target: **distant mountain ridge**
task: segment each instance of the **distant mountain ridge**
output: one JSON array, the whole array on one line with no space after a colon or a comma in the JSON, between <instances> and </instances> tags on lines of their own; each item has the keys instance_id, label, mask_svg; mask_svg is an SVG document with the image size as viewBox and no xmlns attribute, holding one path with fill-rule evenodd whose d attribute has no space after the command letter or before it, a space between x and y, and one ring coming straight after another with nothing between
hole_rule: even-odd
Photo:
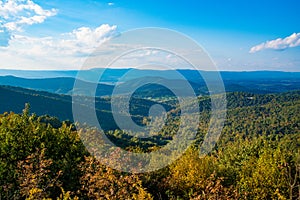
<instances>
[{"instance_id":1,"label":"distant mountain ridge","mask_svg":"<svg viewBox=\"0 0 300 200\"><path fill-rule=\"evenodd\" d=\"M100 78L96 75L102 73L101 82L115 82L119 81L119 78L126 74L124 81L126 81L147 76L151 74L156 74L164 78L174 79L174 70L144 70L128 68L126 69L116 69L94 68L96 69L81 70L80 69L81 78L89 80L92 76L94 80ZM300 79L300 72L294 72L272 71L220 71L223 80L245 80L270 79ZM10 76L8 75L24 78L31 78L35 79L40 78L74 77L75 78L80 70L17 70L0 69L0 76ZM199 71L195 70L187 69L178 69L176 71L182 74L186 78L191 81L199 81ZM212 71L200 71L201 73L209 75L216 73Z\"/></svg>"},{"instance_id":2,"label":"distant mountain ridge","mask_svg":"<svg viewBox=\"0 0 300 200\"><path fill-rule=\"evenodd\" d=\"M72 95L75 79L71 77L63 77L39 79L33 79L23 78L12 76L4 76L0 77L0 85L3 85L19 87L36 90L43 91L51 92L52 93L63 94ZM99 84L96 95L98 96L102 96L111 94L113 87L113 86L106 84ZM80 80L80 84L86 87L92 86L92 83L81 81Z\"/></svg>"},{"instance_id":3,"label":"distant mountain ridge","mask_svg":"<svg viewBox=\"0 0 300 200\"><path fill-rule=\"evenodd\" d=\"M205 82L197 70L178 70L177 72L181 74L181 79L174 75L174 71L170 70L163 71L155 70L120 69L93 69L80 72L80 76L81 80L77 80L79 87L73 90L76 77L77 71L29 71L7 70L0 70L0 75L6 74L5 76L0 76L0 85L5 85L25 88L54 93L71 95L82 90L86 90L82 95L93 96L110 96L114 89L115 85L126 87L127 91L133 89L137 83L142 83L146 80L151 80L154 84L149 84L144 87L140 88L139 93L134 93L140 97L169 96L171 91L161 86L172 85L175 91L184 91L183 83L187 80L197 95L205 95L209 93ZM258 93L274 93L300 90L300 72L282 72L260 71L254 72L220 72L227 92L234 92L238 91ZM95 87L94 83L89 82L89 80L98 80L97 77L102 71L103 73L100 82L96 83L97 87L95 94L90 94L89 88ZM201 74L213 80L216 72L203 72ZM39 74L39 78L27 78L33 76L38 77ZM18 78L16 75L24 76ZM14 76L7 74L14 74ZM122 92L118 94L125 94Z\"/></svg>"}]
</instances>

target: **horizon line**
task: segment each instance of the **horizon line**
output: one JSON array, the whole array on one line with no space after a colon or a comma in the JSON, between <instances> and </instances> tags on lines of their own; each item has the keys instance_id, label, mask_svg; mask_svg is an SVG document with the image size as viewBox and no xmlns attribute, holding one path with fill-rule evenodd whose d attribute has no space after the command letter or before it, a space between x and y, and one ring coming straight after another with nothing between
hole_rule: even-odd
<instances>
[{"instance_id":1,"label":"horizon line","mask_svg":"<svg viewBox=\"0 0 300 200\"><path fill-rule=\"evenodd\" d=\"M99 69L108 70L106 69L113 70L129 70L148 71L172 71L176 69L147 69L127 68L104 68L98 67L100 68L81 69L14 69L0 68L0 70L5 71L20 71L27 72L25 71L32 72L50 72L61 71L65 72L72 71L84 71L101 70ZM188 68L179 68L175 70L186 70L195 71L214 72L276 72L295 73L300 73L300 71L294 71L274 70L270 70L266 69L258 70L200 70Z\"/></svg>"}]
</instances>

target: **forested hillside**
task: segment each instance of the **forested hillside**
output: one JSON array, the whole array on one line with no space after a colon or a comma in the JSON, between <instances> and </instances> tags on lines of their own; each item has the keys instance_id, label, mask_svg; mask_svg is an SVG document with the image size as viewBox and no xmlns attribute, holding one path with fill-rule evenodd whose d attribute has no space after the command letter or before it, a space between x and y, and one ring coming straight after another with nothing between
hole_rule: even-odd
<instances>
[{"instance_id":1,"label":"forested hillside","mask_svg":"<svg viewBox=\"0 0 300 200\"><path fill-rule=\"evenodd\" d=\"M300 195L300 92L293 92L261 95L250 93L236 92L227 94L228 108L226 122L220 139L211 153L203 157L199 157L199 149L208 125L210 105L209 97L200 97L199 102L202 108L199 132L194 145L187 150L183 156L169 166L154 172L141 174L132 174L116 171L100 163L86 149L80 139L82 133L96 134L97 129L77 130L71 122L55 123L58 119L33 114L35 105L31 98L45 98L54 102L61 102L63 108L69 97L50 94L46 93L37 95L30 94L30 91L19 89L19 97L12 93L11 88L1 88L12 98L2 101L8 105L9 101L30 100L31 110L28 105L20 114L9 112L0 115L0 199L41 199L45 198L60 199L299 199ZM147 139L139 139L119 130L112 130L105 133L117 145L129 151L140 152L147 152L154 151L167 143L173 137L172 133L176 130L177 121L171 119L165 128L154 137ZM171 103L166 104L174 115L180 110ZM146 110L147 107L135 110ZM110 124L110 120L102 122ZM45 100L39 99L40 104ZM148 117L144 112L143 117ZM114 156L118 157L118 151Z\"/></svg>"},{"instance_id":2,"label":"forested hillside","mask_svg":"<svg viewBox=\"0 0 300 200\"><path fill-rule=\"evenodd\" d=\"M24 107L25 103L29 103L31 106L31 111L39 116L43 115L47 115L51 116L56 117L62 121L68 120L69 121L73 121L72 106L72 97L67 95L56 94L52 93L39 91L26 89L17 87L5 86L0 86L0 103L0 112L12 111L16 113L21 113ZM111 106L109 97L100 97L95 99L96 113L98 117L103 129L108 130L113 130L118 128L114 122L113 117L111 113ZM144 116L148 115L148 111L151 106L157 102L154 101L133 97L131 100L131 104L130 111L132 115L133 120L138 123L142 122ZM162 103L166 110L168 111L174 108L174 104ZM82 97L84 102L88 105L93 101L93 97ZM87 112L94 112L91 108L87 106L84 106L84 110Z\"/></svg>"}]
</instances>

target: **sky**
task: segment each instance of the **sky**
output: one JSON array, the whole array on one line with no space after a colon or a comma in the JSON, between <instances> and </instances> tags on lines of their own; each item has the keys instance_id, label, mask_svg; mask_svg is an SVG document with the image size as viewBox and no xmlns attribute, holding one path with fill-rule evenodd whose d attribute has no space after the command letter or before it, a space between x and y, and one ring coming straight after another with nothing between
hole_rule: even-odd
<instances>
[{"instance_id":1,"label":"sky","mask_svg":"<svg viewBox=\"0 0 300 200\"><path fill-rule=\"evenodd\" d=\"M79 69L91 53L105 42L129 30L147 27L155 27L171 29L181 33L195 40L199 45L205 49L220 71L250 71L261 70L284 71L300 71L300 14L299 10L300 0L254 0L250 1L222 0L200 0L186 1L164 0L160 1L148 0L118 0L113 1L91 0L0 0L0 69L25 69L44 70L49 69L62 70Z\"/></svg>"}]
</instances>

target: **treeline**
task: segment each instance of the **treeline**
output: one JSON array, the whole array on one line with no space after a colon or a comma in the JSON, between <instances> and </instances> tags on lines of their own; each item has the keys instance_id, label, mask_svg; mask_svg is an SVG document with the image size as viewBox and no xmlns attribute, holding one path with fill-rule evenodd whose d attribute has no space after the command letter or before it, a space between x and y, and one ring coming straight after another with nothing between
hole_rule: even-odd
<instances>
[{"instance_id":1,"label":"treeline","mask_svg":"<svg viewBox=\"0 0 300 200\"><path fill-rule=\"evenodd\" d=\"M121 172L112 169L102 164L87 151L80 138L80 130L76 131L74 125L69 122L61 122L55 118L47 116L40 117L30 113L28 104L21 114L5 113L0 116L0 199L299 199L300 195L300 108L300 96L298 92L273 95L254 95L242 93L229 94L227 99L229 103L226 122L220 139L211 153L203 157L199 157L199 147L207 127L209 116L209 109L203 109L200 121L200 126L196 142L187 150L183 156L170 165L157 171L140 174L133 174ZM147 140L134 137L120 130L106 132L107 136L118 145L129 151L140 152L154 151L170 141L178 126L177 121L170 121L158 135ZM205 106L209 100L204 97L199 99ZM96 129L84 130L91 134L95 134ZM118 151L114 156L118 157Z\"/></svg>"}]
</instances>

